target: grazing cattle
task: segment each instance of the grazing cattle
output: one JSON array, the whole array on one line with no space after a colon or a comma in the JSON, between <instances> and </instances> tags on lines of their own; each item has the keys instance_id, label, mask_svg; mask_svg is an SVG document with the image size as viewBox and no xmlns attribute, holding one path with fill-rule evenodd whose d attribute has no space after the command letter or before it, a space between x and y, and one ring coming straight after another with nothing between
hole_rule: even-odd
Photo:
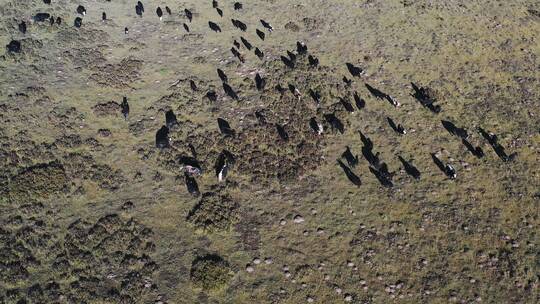
<instances>
[{"instance_id":1,"label":"grazing cattle","mask_svg":"<svg viewBox=\"0 0 540 304\"><path fill-rule=\"evenodd\" d=\"M49 20L49 22L51 26L54 25L55 21L55 19L52 15Z\"/></svg>"},{"instance_id":2,"label":"grazing cattle","mask_svg":"<svg viewBox=\"0 0 540 304\"><path fill-rule=\"evenodd\" d=\"M234 5L234 10L239 10L243 8L243 5L239 2L235 2Z\"/></svg>"},{"instance_id":3,"label":"grazing cattle","mask_svg":"<svg viewBox=\"0 0 540 304\"><path fill-rule=\"evenodd\" d=\"M222 86L226 94L233 99L238 100L239 98L237 94L232 88L232 87L227 84L228 83L223 82Z\"/></svg>"},{"instance_id":4,"label":"grazing cattle","mask_svg":"<svg viewBox=\"0 0 540 304\"><path fill-rule=\"evenodd\" d=\"M319 59L311 55L308 55L308 59L309 65L313 67L317 67L319 64Z\"/></svg>"},{"instance_id":5,"label":"grazing cattle","mask_svg":"<svg viewBox=\"0 0 540 304\"><path fill-rule=\"evenodd\" d=\"M223 17L223 12L220 8L216 8L217 13L221 16L219 17Z\"/></svg>"},{"instance_id":6,"label":"grazing cattle","mask_svg":"<svg viewBox=\"0 0 540 304\"><path fill-rule=\"evenodd\" d=\"M163 12L161 8L162 7L158 7L156 10L156 13L160 20L162 20Z\"/></svg>"},{"instance_id":7,"label":"grazing cattle","mask_svg":"<svg viewBox=\"0 0 540 304\"><path fill-rule=\"evenodd\" d=\"M455 168L450 164L446 164L445 168L445 172L447 176L451 179L455 179L457 176Z\"/></svg>"},{"instance_id":8,"label":"grazing cattle","mask_svg":"<svg viewBox=\"0 0 540 304\"><path fill-rule=\"evenodd\" d=\"M235 158L233 154L227 150L223 150L219 155L217 159L214 167L216 176L220 182L224 180L225 180L226 177L230 169L235 162Z\"/></svg>"},{"instance_id":9,"label":"grazing cattle","mask_svg":"<svg viewBox=\"0 0 540 304\"><path fill-rule=\"evenodd\" d=\"M295 65L293 61L292 61L288 58L284 56L282 56L280 57L282 62L288 67L292 69L294 69Z\"/></svg>"},{"instance_id":10,"label":"grazing cattle","mask_svg":"<svg viewBox=\"0 0 540 304\"><path fill-rule=\"evenodd\" d=\"M455 179L457 176L456 172L452 165L448 164L445 165L436 155L435 153L431 153L432 160L433 160L437 167L451 179Z\"/></svg>"},{"instance_id":11,"label":"grazing cattle","mask_svg":"<svg viewBox=\"0 0 540 304\"><path fill-rule=\"evenodd\" d=\"M102 21L105 21L107 18L106 12L102 12Z\"/></svg>"},{"instance_id":12,"label":"grazing cattle","mask_svg":"<svg viewBox=\"0 0 540 304\"><path fill-rule=\"evenodd\" d=\"M396 132L400 134L405 135L406 134L406 130L404 128L401 124L396 125L394 121L389 117L387 117L387 120L391 128Z\"/></svg>"},{"instance_id":13,"label":"grazing cattle","mask_svg":"<svg viewBox=\"0 0 540 304\"><path fill-rule=\"evenodd\" d=\"M388 95L379 90L373 87L366 83L365 85L369 92L375 97L379 99L385 99L387 96Z\"/></svg>"},{"instance_id":14,"label":"grazing cattle","mask_svg":"<svg viewBox=\"0 0 540 304\"><path fill-rule=\"evenodd\" d=\"M349 79L345 76L343 76L342 80L345 84L346 86L350 86L352 83L352 79Z\"/></svg>"},{"instance_id":15,"label":"grazing cattle","mask_svg":"<svg viewBox=\"0 0 540 304\"><path fill-rule=\"evenodd\" d=\"M319 106L321 102L321 96L319 92L314 90L310 88L309 90L309 94L314 101L316 102L317 106Z\"/></svg>"},{"instance_id":16,"label":"grazing cattle","mask_svg":"<svg viewBox=\"0 0 540 304\"><path fill-rule=\"evenodd\" d=\"M287 89L283 88L281 85L282 84L278 84L275 86L275 90L279 92L282 96L285 93Z\"/></svg>"},{"instance_id":17,"label":"grazing cattle","mask_svg":"<svg viewBox=\"0 0 540 304\"><path fill-rule=\"evenodd\" d=\"M245 39L246 38L240 37L240 39L244 45L248 50L251 50L252 49L252 45Z\"/></svg>"},{"instance_id":18,"label":"grazing cattle","mask_svg":"<svg viewBox=\"0 0 540 304\"><path fill-rule=\"evenodd\" d=\"M161 149L169 147L169 130L167 126L163 126L157 131L156 136L156 147Z\"/></svg>"},{"instance_id":19,"label":"grazing cattle","mask_svg":"<svg viewBox=\"0 0 540 304\"><path fill-rule=\"evenodd\" d=\"M261 60L264 58L264 54L263 52L258 49L260 48L255 48L255 51L254 52L257 57Z\"/></svg>"},{"instance_id":20,"label":"grazing cattle","mask_svg":"<svg viewBox=\"0 0 540 304\"><path fill-rule=\"evenodd\" d=\"M340 97L339 96L339 101L346 111L350 113L354 112L354 109L352 105L347 99Z\"/></svg>"},{"instance_id":21,"label":"grazing cattle","mask_svg":"<svg viewBox=\"0 0 540 304\"><path fill-rule=\"evenodd\" d=\"M363 146L361 149L362 154L366 160L367 160L370 165L376 168L380 168L381 166L380 160L378 155L380 154L378 153L374 154L372 150L372 148L370 148L367 146Z\"/></svg>"},{"instance_id":22,"label":"grazing cattle","mask_svg":"<svg viewBox=\"0 0 540 304\"><path fill-rule=\"evenodd\" d=\"M211 30L217 33L217 32L221 32L221 28L215 23L210 21L208 23Z\"/></svg>"},{"instance_id":23,"label":"grazing cattle","mask_svg":"<svg viewBox=\"0 0 540 304\"><path fill-rule=\"evenodd\" d=\"M415 179L419 179L421 175L420 171L413 165L412 166L411 162L407 162L405 159L400 156L398 156L398 158L403 165L406 173Z\"/></svg>"},{"instance_id":24,"label":"grazing cattle","mask_svg":"<svg viewBox=\"0 0 540 304\"><path fill-rule=\"evenodd\" d=\"M284 128L285 127L277 123L275 125L277 132L279 136L282 140L287 141L289 139L288 134Z\"/></svg>"},{"instance_id":25,"label":"grazing cattle","mask_svg":"<svg viewBox=\"0 0 540 304\"><path fill-rule=\"evenodd\" d=\"M374 146L372 141L368 138L360 131L359 130L360 137L363 144L363 146L361 150L362 154L364 157L369 163L372 166L378 170L386 172L385 175L390 175L387 171L386 164L382 163L382 165L379 156L378 158L379 153L374 154L373 152L373 148Z\"/></svg>"},{"instance_id":26,"label":"grazing cattle","mask_svg":"<svg viewBox=\"0 0 540 304\"><path fill-rule=\"evenodd\" d=\"M362 142L364 147L369 150L372 150L374 146L372 140L367 137L360 131L358 131L360 136L361 142Z\"/></svg>"},{"instance_id":27,"label":"grazing cattle","mask_svg":"<svg viewBox=\"0 0 540 304\"><path fill-rule=\"evenodd\" d=\"M7 45L6 46L8 52L13 53L20 53L21 51L21 44L19 41L15 40L11 40L9 44Z\"/></svg>"},{"instance_id":28,"label":"grazing cattle","mask_svg":"<svg viewBox=\"0 0 540 304\"><path fill-rule=\"evenodd\" d=\"M74 26L78 28L80 28L82 25L82 18L78 17L76 17L74 21Z\"/></svg>"},{"instance_id":29,"label":"grazing cattle","mask_svg":"<svg viewBox=\"0 0 540 304\"><path fill-rule=\"evenodd\" d=\"M50 14L46 13L37 13L33 18L34 21L37 22L43 22L49 19L50 18Z\"/></svg>"},{"instance_id":30,"label":"grazing cattle","mask_svg":"<svg viewBox=\"0 0 540 304\"><path fill-rule=\"evenodd\" d=\"M124 31L125 29L125 34L127 35L129 31L127 27L125 27Z\"/></svg>"},{"instance_id":31,"label":"grazing cattle","mask_svg":"<svg viewBox=\"0 0 540 304\"><path fill-rule=\"evenodd\" d=\"M257 90L261 91L262 90L264 89L266 82L266 80L257 73L256 72L255 81Z\"/></svg>"},{"instance_id":32,"label":"grazing cattle","mask_svg":"<svg viewBox=\"0 0 540 304\"><path fill-rule=\"evenodd\" d=\"M190 80L190 87L192 91L197 91L198 89L194 80Z\"/></svg>"},{"instance_id":33,"label":"grazing cattle","mask_svg":"<svg viewBox=\"0 0 540 304\"><path fill-rule=\"evenodd\" d=\"M136 13L139 17L143 17L142 16L144 9L143 10L142 6L136 5L135 7Z\"/></svg>"},{"instance_id":34,"label":"grazing cattle","mask_svg":"<svg viewBox=\"0 0 540 304\"><path fill-rule=\"evenodd\" d=\"M209 100L214 102L217 101L217 93L215 91L211 90L206 93L206 96Z\"/></svg>"},{"instance_id":35,"label":"grazing cattle","mask_svg":"<svg viewBox=\"0 0 540 304\"><path fill-rule=\"evenodd\" d=\"M217 69L217 73L220 79L224 82L228 82L228 78L224 72L220 69Z\"/></svg>"},{"instance_id":36,"label":"grazing cattle","mask_svg":"<svg viewBox=\"0 0 540 304\"><path fill-rule=\"evenodd\" d=\"M193 22L192 21L193 16L191 11L187 9L185 9L184 12L186 17L188 18L189 22Z\"/></svg>"},{"instance_id":37,"label":"grazing cattle","mask_svg":"<svg viewBox=\"0 0 540 304\"><path fill-rule=\"evenodd\" d=\"M44 3L50 5L51 4L51 0L43 0Z\"/></svg>"},{"instance_id":38,"label":"grazing cattle","mask_svg":"<svg viewBox=\"0 0 540 304\"><path fill-rule=\"evenodd\" d=\"M121 112L126 120L127 120L129 113L130 109L129 104L127 100L127 97L124 96L121 105Z\"/></svg>"},{"instance_id":39,"label":"grazing cattle","mask_svg":"<svg viewBox=\"0 0 540 304\"><path fill-rule=\"evenodd\" d=\"M308 49L307 46L303 42L297 41L296 45L297 47L297 51L298 55L302 55L306 54Z\"/></svg>"},{"instance_id":40,"label":"grazing cattle","mask_svg":"<svg viewBox=\"0 0 540 304\"><path fill-rule=\"evenodd\" d=\"M346 150L341 154L341 157L345 159L350 167L355 167L358 163L358 155L354 156L351 151L349 146L346 146Z\"/></svg>"},{"instance_id":41,"label":"grazing cattle","mask_svg":"<svg viewBox=\"0 0 540 304\"><path fill-rule=\"evenodd\" d=\"M240 43L236 40L235 41L234 39L233 44L237 49L240 49Z\"/></svg>"},{"instance_id":42,"label":"grazing cattle","mask_svg":"<svg viewBox=\"0 0 540 304\"><path fill-rule=\"evenodd\" d=\"M189 144L189 146L193 156L182 156L178 159L178 163L183 167L184 171L189 173L191 175L200 175L202 172L202 168L198 160L195 158L196 154L195 147L194 149L193 145Z\"/></svg>"},{"instance_id":43,"label":"grazing cattle","mask_svg":"<svg viewBox=\"0 0 540 304\"><path fill-rule=\"evenodd\" d=\"M265 39L265 33L261 31L258 29L256 29L256 33L259 38L264 41Z\"/></svg>"},{"instance_id":44,"label":"grazing cattle","mask_svg":"<svg viewBox=\"0 0 540 304\"><path fill-rule=\"evenodd\" d=\"M212 3L213 8L217 8L218 7L218 3L217 0L213 0Z\"/></svg>"},{"instance_id":45,"label":"grazing cattle","mask_svg":"<svg viewBox=\"0 0 540 304\"><path fill-rule=\"evenodd\" d=\"M165 9L168 14L171 15L172 13L171 9L167 6L166 5Z\"/></svg>"},{"instance_id":46,"label":"grazing cattle","mask_svg":"<svg viewBox=\"0 0 540 304\"><path fill-rule=\"evenodd\" d=\"M218 122L218 126L221 133L227 136L231 136L235 133L233 129L232 129L230 125L226 120L222 118L218 118L217 120Z\"/></svg>"},{"instance_id":47,"label":"grazing cattle","mask_svg":"<svg viewBox=\"0 0 540 304\"><path fill-rule=\"evenodd\" d=\"M183 23L183 26L187 33L188 32L189 34L190 30L187 24L185 23Z\"/></svg>"},{"instance_id":48,"label":"grazing cattle","mask_svg":"<svg viewBox=\"0 0 540 304\"><path fill-rule=\"evenodd\" d=\"M286 51L288 56L290 60L290 61L295 62L296 60L296 55L288 50Z\"/></svg>"},{"instance_id":49,"label":"grazing cattle","mask_svg":"<svg viewBox=\"0 0 540 304\"><path fill-rule=\"evenodd\" d=\"M239 20L233 19L231 19L231 21L233 25L234 26L242 31L244 31L244 33L247 29L247 25Z\"/></svg>"},{"instance_id":50,"label":"grazing cattle","mask_svg":"<svg viewBox=\"0 0 540 304\"><path fill-rule=\"evenodd\" d=\"M85 14L86 16L86 10L84 6L80 5L79 5L76 10L78 14L80 14L84 16Z\"/></svg>"},{"instance_id":51,"label":"grazing cattle","mask_svg":"<svg viewBox=\"0 0 540 304\"><path fill-rule=\"evenodd\" d=\"M144 12L144 7L141 1L138 1L136 6L140 8L141 12Z\"/></svg>"},{"instance_id":52,"label":"grazing cattle","mask_svg":"<svg viewBox=\"0 0 540 304\"><path fill-rule=\"evenodd\" d=\"M190 143L189 142L188 147L189 147L193 158L196 160L197 156L197 153L195 147Z\"/></svg>"},{"instance_id":53,"label":"grazing cattle","mask_svg":"<svg viewBox=\"0 0 540 304\"><path fill-rule=\"evenodd\" d=\"M427 89L422 87L418 87L418 86L411 82L412 87L414 91L415 92L411 95L420 102L423 106L427 108L434 113L438 113L441 111L441 107L438 105L433 104L436 100L429 94Z\"/></svg>"},{"instance_id":54,"label":"grazing cattle","mask_svg":"<svg viewBox=\"0 0 540 304\"><path fill-rule=\"evenodd\" d=\"M265 28L270 32L274 31L273 30L273 28L270 23L269 23L262 19L260 19L260 21L264 28Z\"/></svg>"},{"instance_id":55,"label":"grazing cattle","mask_svg":"<svg viewBox=\"0 0 540 304\"><path fill-rule=\"evenodd\" d=\"M187 172L184 173L186 187L189 193L195 197L198 197L200 194L199 188L197 183L194 177L193 177Z\"/></svg>"},{"instance_id":56,"label":"grazing cattle","mask_svg":"<svg viewBox=\"0 0 540 304\"><path fill-rule=\"evenodd\" d=\"M400 103L393 97L389 95L386 95L385 99L393 106L395 107L399 107L400 105Z\"/></svg>"},{"instance_id":57,"label":"grazing cattle","mask_svg":"<svg viewBox=\"0 0 540 304\"><path fill-rule=\"evenodd\" d=\"M337 161L339 166L340 166L346 175L347 177L354 185L359 186L361 185L361 181L359 177L348 167L342 162L338 159Z\"/></svg>"},{"instance_id":58,"label":"grazing cattle","mask_svg":"<svg viewBox=\"0 0 540 304\"><path fill-rule=\"evenodd\" d=\"M347 68L351 75L356 77L360 77L363 72L363 70L359 67L354 66L352 63L346 63Z\"/></svg>"},{"instance_id":59,"label":"grazing cattle","mask_svg":"<svg viewBox=\"0 0 540 304\"><path fill-rule=\"evenodd\" d=\"M514 160L517 155L517 153L512 153L511 155L507 155L507 154L502 146L498 143L498 139L496 135L492 133L489 133L485 130L483 128L479 127L478 129L480 133L488 142L492 147L495 152L499 158L505 162Z\"/></svg>"},{"instance_id":60,"label":"grazing cattle","mask_svg":"<svg viewBox=\"0 0 540 304\"><path fill-rule=\"evenodd\" d=\"M331 114L325 114L323 115L325 119L330 125L332 128L338 131L342 134L344 133L344 126L342 122L333 113L329 113Z\"/></svg>"},{"instance_id":61,"label":"grazing cattle","mask_svg":"<svg viewBox=\"0 0 540 304\"><path fill-rule=\"evenodd\" d=\"M480 127L478 127L478 130L482 137L487 140L490 145L494 145L497 144L497 137L496 135L492 133L488 133L487 131Z\"/></svg>"},{"instance_id":62,"label":"grazing cattle","mask_svg":"<svg viewBox=\"0 0 540 304\"><path fill-rule=\"evenodd\" d=\"M299 92L296 87L296 86L292 84L288 84L288 88L290 92L294 95L298 94Z\"/></svg>"},{"instance_id":63,"label":"grazing cattle","mask_svg":"<svg viewBox=\"0 0 540 304\"><path fill-rule=\"evenodd\" d=\"M176 125L178 124L177 118L173 111L174 110L169 110L165 113L166 125L169 129L171 129Z\"/></svg>"},{"instance_id":64,"label":"grazing cattle","mask_svg":"<svg viewBox=\"0 0 540 304\"><path fill-rule=\"evenodd\" d=\"M460 137L465 140L468 136L468 132L463 128L459 128L453 123L449 121L445 120L441 120L441 122L444 128L451 134L455 136Z\"/></svg>"},{"instance_id":65,"label":"grazing cattle","mask_svg":"<svg viewBox=\"0 0 540 304\"><path fill-rule=\"evenodd\" d=\"M56 24L59 25L60 25L62 21L61 17L57 17L56 20Z\"/></svg>"},{"instance_id":66,"label":"grazing cattle","mask_svg":"<svg viewBox=\"0 0 540 304\"><path fill-rule=\"evenodd\" d=\"M309 125L310 127L313 131L314 132L319 135L322 135L323 131L324 131L323 126L321 123L317 122L316 118L314 117L312 117L309 122Z\"/></svg>"},{"instance_id":67,"label":"grazing cattle","mask_svg":"<svg viewBox=\"0 0 540 304\"><path fill-rule=\"evenodd\" d=\"M392 182L385 173L370 166L369 169L372 174L374 174L377 179L382 186L390 188L391 187L393 187L393 183Z\"/></svg>"},{"instance_id":68,"label":"grazing cattle","mask_svg":"<svg viewBox=\"0 0 540 304\"><path fill-rule=\"evenodd\" d=\"M263 125L267 123L265 116L261 113L263 112L259 110L257 111L255 111L255 116L260 124L264 124Z\"/></svg>"},{"instance_id":69,"label":"grazing cattle","mask_svg":"<svg viewBox=\"0 0 540 304\"><path fill-rule=\"evenodd\" d=\"M243 57L238 50L233 47L231 49L232 54L237 58L238 58L240 62L244 63L244 59Z\"/></svg>"},{"instance_id":70,"label":"grazing cattle","mask_svg":"<svg viewBox=\"0 0 540 304\"><path fill-rule=\"evenodd\" d=\"M360 97L356 91L355 91L353 95L355 101L356 107L360 110L364 108L365 108L366 104L365 100Z\"/></svg>"},{"instance_id":71,"label":"grazing cattle","mask_svg":"<svg viewBox=\"0 0 540 304\"><path fill-rule=\"evenodd\" d=\"M464 138L462 138L462 142L469 151L470 152L475 156L478 158L482 158L484 155L484 153L480 146L476 147L476 148L468 141Z\"/></svg>"},{"instance_id":72,"label":"grazing cattle","mask_svg":"<svg viewBox=\"0 0 540 304\"><path fill-rule=\"evenodd\" d=\"M21 33L25 34L27 31L27 26L25 21L22 21L22 22L18 24L18 28Z\"/></svg>"}]
</instances>

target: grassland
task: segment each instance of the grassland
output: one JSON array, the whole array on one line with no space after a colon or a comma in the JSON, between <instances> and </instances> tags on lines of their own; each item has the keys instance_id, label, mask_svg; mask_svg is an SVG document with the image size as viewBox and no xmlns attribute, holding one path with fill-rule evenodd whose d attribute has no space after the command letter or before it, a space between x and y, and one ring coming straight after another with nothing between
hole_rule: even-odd
<instances>
[{"instance_id":1,"label":"grassland","mask_svg":"<svg viewBox=\"0 0 540 304\"><path fill-rule=\"evenodd\" d=\"M146 1L142 19L135 14L135 1L52 1L51 6L39 1L0 0L0 45L21 41L21 53L5 52L0 60L0 303L458 303L538 303L540 263L538 243L540 190L540 12L537 1L317 0L286 0L243 1L243 10L233 11L233 1L217 1L225 14L221 19L209 1ZM394 174L392 188L383 187L370 172L358 131L371 138L380 157ZM179 157L191 156L194 149L203 173L196 178L201 196L188 194ZM443 118L469 130L471 144L482 147L485 157L478 159L440 125ZM296 41L305 41L309 53L321 60L318 68L310 67L306 56L298 56L295 69L284 67L279 56L295 49ZM442 110L438 115L430 112L412 97L411 82L432 89ZM363 183L359 187L352 185L336 162L348 145L360 161L353 169ZM155 149L155 133L165 122L165 111L173 109L179 124L170 130L171 148ZM317 136L308 128L311 116L322 122L327 113L334 113L345 125L345 133L334 132L326 122L324 135ZM213 166L223 148L233 153L237 159L226 180L218 183ZM503 162L478 132L478 126L494 133L508 153L517 153L513 161ZM242 36L264 52L263 61L243 46L239 47L246 61L242 64L229 52L234 40ZM366 107L349 114L338 102L338 96L353 100L354 91L366 101ZM433 163L430 152L456 167L458 177L451 181ZM223 91L216 69L223 69L240 98L233 101ZM402 106L396 107L369 94L365 82L396 98ZM59 26L30 21L37 12L47 12L64 20ZM419 181L408 176L397 156L411 161L422 172ZM225 117L237 134L232 137L221 135L216 120ZM263 18L275 27L262 42L255 33ZM79 3L87 8L81 29L72 26ZM279 93L273 87L294 84L303 97ZM406 127L409 133L400 136L388 126L387 116ZM351 77L344 63L349 62L366 70L361 77ZM118 107L126 95L131 112L125 121ZM265 90L258 91L253 80L257 72L267 79ZM281 141L273 124L284 125L290 140ZM246 33L234 28L229 19L239 19L248 25ZM157 5L173 10L160 21L155 12ZM322 95L319 108L307 92L314 88ZM220 25L222 33L211 32L208 20ZM25 35L18 30L18 23L25 20L29 28ZM215 102L204 96L213 89L218 94ZM194 12L191 24L184 14L185 7ZM260 123L254 112L261 111L268 123ZM342 83L343 75L354 80L350 87ZM191 90L189 80L194 80L199 90ZM107 12L108 20L101 22L101 11Z\"/></svg>"}]
</instances>

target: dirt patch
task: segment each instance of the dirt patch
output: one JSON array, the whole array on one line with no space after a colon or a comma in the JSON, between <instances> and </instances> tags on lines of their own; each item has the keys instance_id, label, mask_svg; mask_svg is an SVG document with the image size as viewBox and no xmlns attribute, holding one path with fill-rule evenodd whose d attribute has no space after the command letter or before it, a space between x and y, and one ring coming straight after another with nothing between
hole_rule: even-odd
<instances>
[{"instance_id":1,"label":"dirt patch","mask_svg":"<svg viewBox=\"0 0 540 304\"><path fill-rule=\"evenodd\" d=\"M89 78L102 86L118 88L127 88L133 82L140 78L139 72L144 61L132 58L125 58L120 63L114 64L109 64L97 66L91 69L96 70Z\"/></svg>"},{"instance_id":2,"label":"dirt patch","mask_svg":"<svg viewBox=\"0 0 540 304\"><path fill-rule=\"evenodd\" d=\"M92 109L95 115L100 117L107 116L116 116L120 114L121 112L121 108L120 104L114 101L110 101L108 102L100 103L93 106Z\"/></svg>"}]
</instances>

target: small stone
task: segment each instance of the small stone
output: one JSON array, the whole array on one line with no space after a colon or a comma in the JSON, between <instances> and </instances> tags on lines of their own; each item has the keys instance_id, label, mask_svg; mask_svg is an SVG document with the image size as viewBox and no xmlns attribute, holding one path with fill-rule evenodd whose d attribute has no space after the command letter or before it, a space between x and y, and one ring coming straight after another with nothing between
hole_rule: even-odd
<instances>
[{"instance_id":1,"label":"small stone","mask_svg":"<svg viewBox=\"0 0 540 304\"><path fill-rule=\"evenodd\" d=\"M336 286L335 291L337 294L341 294L342 293L342 289L338 287L337 288Z\"/></svg>"},{"instance_id":2,"label":"small stone","mask_svg":"<svg viewBox=\"0 0 540 304\"><path fill-rule=\"evenodd\" d=\"M347 302L351 302L353 299L352 295L346 294L344 300Z\"/></svg>"},{"instance_id":3,"label":"small stone","mask_svg":"<svg viewBox=\"0 0 540 304\"><path fill-rule=\"evenodd\" d=\"M304 222L304 218L300 215L296 215L293 220L295 224L296 223L302 223Z\"/></svg>"},{"instance_id":4,"label":"small stone","mask_svg":"<svg viewBox=\"0 0 540 304\"><path fill-rule=\"evenodd\" d=\"M280 222L280 225L283 226L286 224L286 220L282 219Z\"/></svg>"},{"instance_id":5,"label":"small stone","mask_svg":"<svg viewBox=\"0 0 540 304\"><path fill-rule=\"evenodd\" d=\"M314 301L314 299L312 297L308 297L307 300L308 303L313 303Z\"/></svg>"},{"instance_id":6,"label":"small stone","mask_svg":"<svg viewBox=\"0 0 540 304\"><path fill-rule=\"evenodd\" d=\"M259 258L255 258L253 261L253 264L258 265L262 262L261 261Z\"/></svg>"},{"instance_id":7,"label":"small stone","mask_svg":"<svg viewBox=\"0 0 540 304\"><path fill-rule=\"evenodd\" d=\"M269 257L270 258L266 258L265 261L265 263L268 264L268 265L273 263L273 259Z\"/></svg>"},{"instance_id":8,"label":"small stone","mask_svg":"<svg viewBox=\"0 0 540 304\"><path fill-rule=\"evenodd\" d=\"M248 264L246 267L246 272L250 273L254 272L254 268L250 265Z\"/></svg>"},{"instance_id":9,"label":"small stone","mask_svg":"<svg viewBox=\"0 0 540 304\"><path fill-rule=\"evenodd\" d=\"M349 267L353 267L354 265L355 264L351 261L347 261L347 266Z\"/></svg>"},{"instance_id":10,"label":"small stone","mask_svg":"<svg viewBox=\"0 0 540 304\"><path fill-rule=\"evenodd\" d=\"M285 271L285 277L287 278L291 277L291 273L289 271Z\"/></svg>"}]
</instances>

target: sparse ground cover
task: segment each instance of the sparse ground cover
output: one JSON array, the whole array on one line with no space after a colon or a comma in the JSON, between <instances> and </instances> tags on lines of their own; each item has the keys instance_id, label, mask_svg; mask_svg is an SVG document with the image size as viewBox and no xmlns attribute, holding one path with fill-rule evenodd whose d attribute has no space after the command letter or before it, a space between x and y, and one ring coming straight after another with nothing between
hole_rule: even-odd
<instances>
[{"instance_id":1,"label":"sparse ground cover","mask_svg":"<svg viewBox=\"0 0 540 304\"><path fill-rule=\"evenodd\" d=\"M0 303L538 303L539 262L538 235L540 192L540 43L540 8L536 1L344 1L243 1L241 10L233 10L233 1L217 1L223 17L212 6L212 1L145 2L143 17L136 16L134 1L0 1L0 44L5 45L0 64ZM170 148L156 149L155 136L170 109L175 113L177 122L170 130ZM186 157L195 157L202 173L195 177L200 194L190 195L185 184ZM388 167L393 187L384 187L370 170L369 152ZM467 141L484 152L481 158L468 151L456 130L453 135L440 122L446 120L467 131ZM423 88L442 110L436 114L415 99L411 81ZM214 167L224 150L235 157L224 181L219 182ZM307 55L298 54L292 70L279 59L289 50L295 53L297 40L307 43ZM223 70L239 99L233 99L225 93L216 69ZM457 178L448 178L432 160L431 153L456 170ZM62 19L61 24L30 20L40 11ZM336 163L339 158L362 183L355 187ZM78 5L84 5L87 13L80 28L73 27ZM226 119L235 134L226 137L218 128L217 118ZM410 176L399 156L421 172L419 180ZM341 156L348 146L359 162L355 166ZM122 97L127 96L131 108L127 120L122 115ZM402 136L391 128L388 117L408 131ZM364 69L362 75L352 76L345 63ZM244 64L229 51L235 39ZM247 25L246 33L234 27L231 18L240 20ZM325 131L319 136L310 126L313 118ZM376 98L366 84L393 98ZM507 162L496 153L497 143L506 150ZM478 128L497 135L491 144ZM210 31L208 20L220 25L221 32ZM261 25L260 18L272 23L272 33ZM254 80L257 72L265 81L258 89ZM161 22L156 14L157 5L165 11ZM359 131L372 142L372 148L362 140ZM28 30L23 34L18 27L24 20ZM192 11L193 21L187 19L184 9ZM343 123L343 133L330 115ZM264 41L256 33L257 28L265 33ZM252 44L250 51L240 37ZM255 47L265 53L258 58ZM108 20L100 20L104 10Z\"/></svg>"}]
</instances>

